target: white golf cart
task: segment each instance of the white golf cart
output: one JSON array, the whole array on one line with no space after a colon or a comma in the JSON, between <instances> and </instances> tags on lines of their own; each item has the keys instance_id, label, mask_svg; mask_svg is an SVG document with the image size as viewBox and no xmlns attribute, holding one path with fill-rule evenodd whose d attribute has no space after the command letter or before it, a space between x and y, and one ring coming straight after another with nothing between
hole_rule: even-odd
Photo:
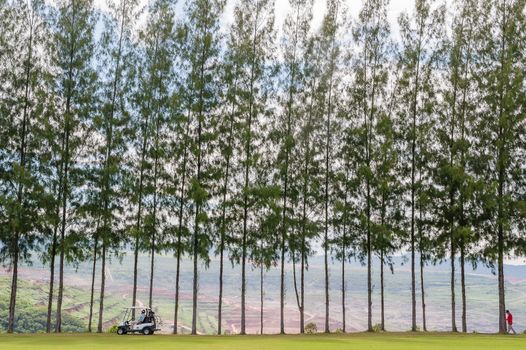
<instances>
[{"instance_id":1,"label":"white golf cart","mask_svg":"<svg viewBox=\"0 0 526 350\"><path fill-rule=\"evenodd\" d=\"M117 334L122 335L129 333L141 333L144 335L152 335L156 331L161 330L156 327L160 321L160 320L150 308L146 307L140 307L137 306L133 307L129 307L125 308L123 317L122 321L117 330ZM133 312L135 309L136 320L132 318Z\"/></svg>"}]
</instances>

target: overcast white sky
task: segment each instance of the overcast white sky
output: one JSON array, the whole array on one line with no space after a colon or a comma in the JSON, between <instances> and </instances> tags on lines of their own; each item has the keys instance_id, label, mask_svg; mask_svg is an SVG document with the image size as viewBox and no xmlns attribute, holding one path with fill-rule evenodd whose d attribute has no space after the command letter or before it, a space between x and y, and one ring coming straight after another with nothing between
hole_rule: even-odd
<instances>
[{"instance_id":1,"label":"overcast white sky","mask_svg":"<svg viewBox=\"0 0 526 350\"><path fill-rule=\"evenodd\" d=\"M393 26L393 32L396 32L396 20L399 14L404 11L409 11L413 9L414 0L390 0L389 17L390 21ZM290 8L288 0L275 0L276 28L281 28L284 20ZM315 27L320 24L325 12L326 0L314 0L313 13L313 26ZM362 6L363 0L345 0L350 11L351 17L356 17L357 14ZM227 0L227 5L225 11L225 21L229 22L231 18L234 6L235 6L236 0ZM103 10L107 8L106 3L107 0L95 0L95 6ZM178 0L178 6L180 9L186 0ZM148 0L139 0L140 4L145 5ZM451 0L443 0L447 2Z\"/></svg>"}]
</instances>

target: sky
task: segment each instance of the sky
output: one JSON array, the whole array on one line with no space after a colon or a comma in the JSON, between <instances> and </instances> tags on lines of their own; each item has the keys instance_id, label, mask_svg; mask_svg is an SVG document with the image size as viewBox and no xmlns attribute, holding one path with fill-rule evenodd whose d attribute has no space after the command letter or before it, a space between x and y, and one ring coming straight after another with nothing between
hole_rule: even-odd
<instances>
[{"instance_id":1,"label":"sky","mask_svg":"<svg viewBox=\"0 0 526 350\"><path fill-rule=\"evenodd\" d=\"M392 25L393 33L397 27L396 19L401 12L405 11L409 11L413 8L414 0L391 0L389 7L389 20ZM286 16L290 9L290 6L288 0L275 0L276 28L280 28L282 25ZM325 12L326 0L314 0L313 11L313 27L317 27L321 22ZM364 1L365 0L345 0L352 17L355 18ZM231 21L233 9L236 2L235 0L227 0L227 4L225 10L225 22L228 23ZM106 4L107 0L95 0L95 6L103 10L107 8ZM179 0L177 6L181 8L181 10L185 0ZM145 5L148 0L139 0L140 5ZM451 0L443 0L447 2Z\"/></svg>"}]
</instances>

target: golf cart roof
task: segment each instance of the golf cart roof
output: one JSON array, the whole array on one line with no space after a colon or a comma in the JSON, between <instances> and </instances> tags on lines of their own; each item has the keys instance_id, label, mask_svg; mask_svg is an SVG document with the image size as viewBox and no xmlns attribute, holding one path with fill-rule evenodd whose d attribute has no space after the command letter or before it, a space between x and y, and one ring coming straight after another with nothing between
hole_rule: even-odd
<instances>
[{"instance_id":1,"label":"golf cart roof","mask_svg":"<svg viewBox=\"0 0 526 350\"><path fill-rule=\"evenodd\" d=\"M138 306L134 306L130 307L126 307L123 309L151 309L150 307Z\"/></svg>"}]
</instances>

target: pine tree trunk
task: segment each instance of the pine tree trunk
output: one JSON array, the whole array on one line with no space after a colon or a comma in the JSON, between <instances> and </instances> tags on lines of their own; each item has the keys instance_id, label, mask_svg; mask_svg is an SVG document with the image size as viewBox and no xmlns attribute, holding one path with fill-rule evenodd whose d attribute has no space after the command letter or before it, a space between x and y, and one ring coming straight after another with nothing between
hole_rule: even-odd
<instances>
[{"instance_id":1,"label":"pine tree trunk","mask_svg":"<svg viewBox=\"0 0 526 350\"><path fill-rule=\"evenodd\" d=\"M16 295L17 293L18 271L19 256L18 247L18 241L19 237L17 230L13 238L16 243L14 243L14 252L12 262L12 276L11 289L9 309L8 324L8 333L13 333L14 329L15 319Z\"/></svg>"},{"instance_id":2,"label":"pine tree trunk","mask_svg":"<svg viewBox=\"0 0 526 350\"><path fill-rule=\"evenodd\" d=\"M259 7L256 1L256 9L252 42L252 57L251 62L250 85L249 110L247 124L247 138L245 148L245 165L243 207L243 224L242 247L242 277L241 300L241 330L240 334L246 334L246 273L247 237L248 231L247 227L248 215L248 193L249 181L250 159L252 130L252 120L255 118L253 109L254 99L255 60L256 50L257 28L259 13Z\"/></svg>"},{"instance_id":3,"label":"pine tree trunk","mask_svg":"<svg viewBox=\"0 0 526 350\"><path fill-rule=\"evenodd\" d=\"M506 333L507 329L505 319L505 292L504 269L503 259L504 257L504 230L502 221L504 216L503 212L503 208L504 178L504 172L502 168L499 171L498 198L498 235L497 239L498 253L498 281L499 303L499 333Z\"/></svg>"},{"instance_id":4,"label":"pine tree trunk","mask_svg":"<svg viewBox=\"0 0 526 350\"><path fill-rule=\"evenodd\" d=\"M455 313L456 309L455 298L455 251L453 233L451 227L450 248L450 252L451 276L450 280L451 294L451 316L452 328L452 332L458 332L456 324L456 317Z\"/></svg>"},{"instance_id":5,"label":"pine tree trunk","mask_svg":"<svg viewBox=\"0 0 526 350\"><path fill-rule=\"evenodd\" d=\"M373 322L372 318L373 314L372 305L372 296L373 292L372 287L372 264L371 257L372 253L371 230L371 185L369 175L367 175L366 182L366 199L367 235L366 240L367 248L367 332L373 332ZM374 107L374 84L373 87L373 93L371 99L371 115L368 123L367 109L365 109L364 123L365 131L365 155L367 164L367 168L371 169L371 142L369 129L372 129L372 122ZM368 105L364 101L364 106Z\"/></svg>"},{"instance_id":6,"label":"pine tree trunk","mask_svg":"<svg viewBox=\"0 0 526 350\"><path fill-rule=\"evenodd\" d=\"M412 331L417 331L416 318L416 278L415 255L415 206L416 184L416 155L417 127L416 123L417 119L417 109L419 85L421 42L420 42L422 33L420 28L419 36L419 40L417 52L418 58L416 65L415 83L414 94L412 103L411 150L411 239L411 283L412 305Z\"/></svg>"},{"instance_id":7,"label":"pine tree trunk","mask_svg":"<svg viewBox=\"0 0 526 350\"><path fill-rule=\"evenodd\" d=\"M367 331L372 332L373 331L372 318L372 252L371 229L371 188L369 175L367 175L366 182L366 203L367 233L366 241L367 247L367 280L368 302ZM367 112L367 108L366 95L364 95L364 124L366 136L365 143L365 155L368 169L372 172L371 165L371 145L373 120L375 108L376 74L376 56L373 65L372 78L373 80L369 116ZM367 72L367 54L364 63L364 72ZM367 79L367 75L365 75L365 79Z\"/></svg>"},{"instance_id":8,"label":"pine tree trunk","mask_svg":"<svg viewBox=\"0 0 526 350\"><path fill-rule=\"evenodd\" d=\"M155 145L154 174L154 182L153 187L154 193L153 204L151 242L151 248L150 255L151 253L150 270L149 297L149 307L152 308L153 298L154 270L155 254L156 244L157 212L158 192L157 188L158 184L159 168L159 158L158 151L159 147L158 143L159 135L160 123L159 118L157 118L156 125Z\"/></svg>"},{"instance_id":9,"label":"pine tree trunk","mask_svg":"<svg viewBox=\"0 0 526 350\"><path fill-rule=\"evenodd\" d=\"M292 250L291 248L292 261L293 265L293 283L296 300L299 312L300 312L300 330L301 328L301 312L302 308L301 303L301 298L299 295L297 284L296 265L296 253L293 248ZM294 233L291 234L294 235Z\"/></svg>"},{"instance_id":10,"label":"pine tree trunk","mask_svg":"<svg viewBox=\"0 0 526 350\"><path fill-rule=\"evenodd\" d=\"M219 244L219 298L217 309L217 334L221 336L221 330L223 319L222 320L223 312L223 285L224 263L225 242L226 226L226 209L225 205L230 173L230 158L231 152L227 152L225 175L223 187L223 208L221 214L221 236ZM230 130L228 138L228 148L231 149L234 129L234 116L235 104L232 102L232 112L230 118Z\"/></svg>"},{"instance_id":11,"label":"pine tree trunk","mask_svg":"<svg viewBox=\"0 0 526 350\"><path fill-rule=\"evenodd\" d=\"M345 247L345 243L343 243L342 246L342 251L341 272L341 289L342 311L342 330L344 334L346 331L346 294L345 273L345 253L346 255ZM345 228L344 231L343 239L345 239Z\"/></svg>"},{"instance_id":12,"label":"pine tree trunk","mask_svg":"<svg viewBox=\"0 0 526 350\"><path fill-rule=\"evenodd\" d=\"M460 249L461 249L460 254L461 282L462 307L462 332L465 333L467 332L466 305L466 299L465 276L465 259L464 242L462 238Z\"/></svg>"},{"instance_id":13,"label":"pine tree trunk","mask_svg":"<svg viewBox=\"0 0 526 350\"><path fill-rule=\"evenodd\" d=\"M329 314L330 304L329 293L329 278L328 257L329 239L328 235L329 223L329 185L331 154L330 155L331 147L331 124L332 102L332 91L334 67L335 37L333 37L332 40L330 56L330 69L329 82L327 106L326 139L325 162L325 196L324 200L325 204L324 240L325 287L325 333L330 333ZM336 11L334 20L336 23L337 9Z\"/></svg>"},{"instance_id":14,"label":"pine tree trunk","mask_svg":"<svg viewBox=\"0 0 526 350\"><path fill-rule=\"evenodd\" d=\"M70 114L71 98L72 92L68 86L65 114L64 119L65 119L64 134L64 153L62 161L63 170L62 189L62 212L60 236L60 242L59 275L59 287L57 305L55 332L60 333L62 324L62 307L64 283L64 269L65 247L65 237L67 213L68 191L69 151L70 143L69 144L70 131L69 118ZM68 73L69 79L70 81L73 74L71 66ZM74 56L72 52L70 56Z\"/></svg>"},{"instance_id":15,"label":"pine tree trunk","mask_svg":"<svg viewBox=\"0 0 526 350\"><path fill-rule=\"evenodd\" d=\"M263 335L264 328L263 324L264 316L263 310L264 312L264 265L262 262L260 269L260 334Z\"/></svg>"},{"instance_id":16,"label":"pine tree trunk","mask_svg":"<svg viewBox=\"0 0 526 350\"><path fill-rule=\"evenodd\" d=\"M138 203L136 227L136 233L134 251L134 276L132 305L136 307L137 293L138 267L138 260L140 237L142 214L142 202L144 183L145 159L147 151L148 131L150 116L148 112L146 112L143 129L143 135L141 151L138 197ZM158 43L157 37L156 37L153 56L153 65L155 65L157 61ZM146 111L150 111L152 97L151 94L148 98ZM135 309L132 309L132 319L135 319ZM153 79L150 77L150 84ZM152 280L150 284L154 283Z\"/></svg>"},{"instance_id":17,"label":"pine tree trunk","mask_svg":"<svg viewBox=\"0 0 526 350\"><path fill-rule=\"evenodd\" d=\"M200 199L195 204L195 218L194 222L193 247L193 276L192 299L192 326L191 335L197 335L197 317L198 271L199 235L199 218L201 206ZM199 112L197 136L197 169L196 173L197 183L201 185L201 174L202 158L201 160L202 152L202 116L203 112L201 108ZM201 82L204 76L204 59L202 59L200 72ZM201 88L199 99L199 105L202 109L203 91Z\"/></svg>"},{"instance_id":18,"label":"pine tree trunk","mask_svg":"<svg viewBox=\"0 0 526 350\"><path fill-rule=\"evenodd\" d=\"M420 251L420 275L421 295L422 314L423 320L423 331L425 332L427 331L426 318L426 310L425 297L424 276L424 260L422 257L422 251Z\"/></svg>"},{"instance_id":19,"label":"pine tree trunk","mask_svg":"<svg viewBox=\"0 0 526 350\"><path fill-rule=\"evenodd\" d=\"M50 279L48 301L48 305L46 325L46 334L51 332L52 311L53 295L54 291L55 271L55 262L57 251L57 238L58 230L60 222L60 206L56 205L55 216L57 221L54 225L53 232L53 236L51 253L50 272ZM62 165L57 163L58 183L55 192L58 190L57 198L60 199L62 194L61 195L62 187ZM64 138L62 138L62 144L61 149L65 148L64 147Z\"/></svg>"},{"instance_id":20,"label":"pine tree trunk","mask_svg":"<svg viewBox=\"0 0 526 350\"><path fill-rule=\"evenodd\" d=\"M176 271L175 300L173 334L178 334L178 313L179 309L180 275L180 265L182 253L181 245L182 241L183 217L184 211L185 191L185 187L187 171L186 172L188 153L188 141L187 139L189 134L190 120L190 112L188 112L188 119L184 136L183 156L182 173L178 218L177 244ZM222 288L222 283L220 283L220 287Z\"/></svg>"},{"instance_id":21,"label":"pine tree trunk","mask_svg":"<svg viewBox=\"0 0 526 350\"><path fill-rule=\"evenodd\" d=\"M92 267L91 292L90 295L90 307L88 323L88 332L92 333L92 320L93 316L94 294L95 279L96 271L97 252L98 244L98 238L96 233L94 236L93 264Z\"/></svg>"},{"instance_id":22,"label":"pine tree trunk","mask_svg":"<svg viewBox=\"0 0 526 350\"><path fill-rule=\"evenodd\" d=\"M199 221L199 216L200 206L198 202L196 205L196 211L194 225L195 225L193 241L193 275L192 298L192 319L191 334L196 336L197 332L197 305L198 283L198 252L199 246L198 235L199 227L198 229ZM200 172L200 159L198 159L198 175ZM198 176L198 182L200 177Z\"/></svg>"},{"instance_id":23,"label":"pine tree trunk","mask_svg":"<svg viewBox=\"0 0 526 350\"><path fill-rule=\"evenodd\" d=\"M229 151L226 156L225 173L222 195L222 201L223 205L221 217L221 233L219 246L220 250L220 261L219 284L218 309L218 319L217 334L221 336L222 330L222 315L223 293L224 258L226 226L226 200L230 175L231 152ZM235 102L233 102L230 116L230 120L228 140L228 144L227 148L231 151L232 147L234 126ZM235 92L237 85L237 81L233 83Z\"/></svg>"},{"instance_id":24,"label":"pine tree trunk","mask_svg":"<svg viewBox=\"0 0 526 350\"><path fill-rule=\"evenodd\" d=\"M503 134L504 103L504 80L507 79L506 74L504 71L505 61L506 40L505 38L507 18L506 13L506 3L505 1L502 15L500 67L499 98L499 116L498 114L499 128L497 138L498 143L497 152L498 191L497 195L498 215L497 220L498 230L497 237L498 259L498 281L499 303L499 333L503 334L507 332L507 328L505 318L505 292L504 269L503 259L504 259L504 195L505 177L506 179L505 168L505 157L504 153L505 143L505 138Z\"/></svg>"},{"instance_id":25,"label":"pine tree trunk","mask_svg":"<svg viewBox=\"0 0 526 350\"><path fill-rule=\"evenodd\" d=\"M347 199L348 195L349 167L347 163L345 166L346 172L345 179L344 206L343 221L342 242L341 275L341 287L342 309L342 329L344 333L347 331L346 326L346 291L345 274L346 250L346 244L347 236L346 238L347 228L347 211L348 201Z\"/></svg>"},{"instance_id":26,"label":"pine tree trunk","mask_svg":"<svg viewBox=\"0 0 526 350\"><path fill-rule=\"evenodd\" d=\"M50 272L49 290L48 299L48 304L46 324L46 333L51 333L51 318L52 312L53 294L55 274L55 266L56 250L57 240L58 222L54 227L52 243L51 251Z\"/></svg>"},{"instance_id":27,"label":"pine tree trunk","mask_svg":"<svg viewBox=\"0 0 526 350\"><path fill-rule=\"evenodd\" d=\"M453 209L455 205L454 192L453 183L449 183L449 203L450 217L449 221L450 237L450 253L451 275L450 281L451 295L451 322L452 332L458 332L456 324L456 311L455 278L455 274L456 244L454 230L454 223ZM449 161L449 165L452 169L454 165L454 145L455 125L458 84L456 80L455 82L453 92L452 103L453 103L451 115L451 123L449 139L449 153L450 157ZM455 76L458 76L458 67L455 65ZM451 177L448 177L449 181L453 182L455 180Z\"/></svg>"},{"instance_id":28,"label":"pine tree trunk","mask_svg":"<svg viewBox=\"0 0 526 350\"><path fill-rule=\"evenodd\" d=\"M419 241L420 268L420 275L421 297L422 314L423 322L423 331L425 332L427 331L426 312L425 296L424 273L424 266L425 258L424 260L422 224L423 220L423 212L421 207L419 207L418 233ZM423 170L419 169L419 175L420 177L419 182L422 183L422 171Z\"/></svg>"},{"instance_id":29,"label":"pine tree trunk","mask_svg":"<svg viewBox=\"0 0 526 350\"><path fill-rule=\"evenodd\" d=\"M155 228L152 233L151 246L151 248L150 255L151 253L150 270L149 293L149 307L152 308L153 297L153 293L154 273L155 251Z\"/></svg>"},{"instance_id":30,"label":"pine tree trunk","mask_svg":"<svg viewBox=\"0 0 526 350\"><path fill-rule=\"evenodd\" d=\"M305 306L305 264L306 266L305 259L305 254L306 256L305 249L305 236L304 234L302 238L301 261L301 269L300 294L301 298L300 303L301 306L300 311L300 332L302 335L305 331L305 320L304 316Z\"/></svg>"},{"instance_id":31,"label":"pine tree trunk","mask_svg":"<svg viewBox=\"0 0 526 350\"><path fill-rule=\"evenodd\" d=\"M140 224L140 220L138 217L136 227L137 231L135 233L134 255L133 279L132 306L136 306L137 296L137 290L138 268L139 243L140 239L139 236ZM132 309L131 314L131 319L135 321L135 309ZM139 197L142 197L141 190L139 193ZM139 201L139 208L141 205Z\"/></svg>"},{"instance_id":32,"label":"pine tree trunk","mask_svg":"<svg viewBox=\"0 0 526 350\"><path fill-rule=\"evenodd\" d=\"M285 167L283 183L283 202L281 235L280 250L281 251L280 262L280 334L285 334L284 308L285 302L285 244L287 237L287 206L289 179L288 173L289 167L289 158L290 152L288 144L285 141ZM287 113L286 130L286 138L291 137L292 124L292 109L294 94L294 89L296 74L296 55L298 36L298 21L300 9L300 5L296 7L296 22L294 43L289 86L288 91Z\"/></svg>"},{"instance_id":33,"label":"pine tree trunk","mask_svg":"<svg viewBox=\"0 0 526 350\"><path fill-rule=\"evenodd\" d=\"M223 208L222 215L222 225L220 241L220 261L219 284L218 309L218 317L217 334L220 335L222 334L222 313L223 291L223 286L224 264L224 260L225 238L225 214L226 216L225 208ZM226 200L226 188L223 194L223 205ZM227 161L226 173L228 173L229 169L229 162ZM225 177L225 188L228 181L228 174Z\"/></svg>"},{"instance_id":34,"label":"pine tree trunk","mask_svg":"<svg viewBox=\"0 0 526 350\"><path fill-rule=\"evenodd\" d=\"M180 272L181 250L181 239L180 228L179 231L177 241L177 247L178 245L176 256L177 254L176 263L176 277L175 296L174 319L173 330L173 334L177 334L178 332L178 321L179 299L179 290Z\"/></svg>"},{"instance_id":35,"label":"pine tree trunk","mask_svg":"<svg viewBox=\"0 0 526 350\"><path fill-rule=\"evenodd\" d=\"M309 107L309 111L306 128L307 132L305 138L306 146L305 144L304 174L303 189L302 218L301 237L302 241L301 246L301 278L300 287L301 299L299 303L300 319L300 334L303 334L305 325L304 318L304 301L305 287L304 278L306 261L305 263L306 253L305 249L306 247L306 232L307 214L308 182L310 177L309 166L309 162L311 157L310 152L311 147L310 142L310 133L313 114L314 106L314 100L313 95L315 94L316 82L315 79L312 84Z\"/></svg>"},{"instance_id":36,"label":"pine tree trunk","mask_svg":"<svg viewBox=\"0 0 526 350\"><path fill-rule=\"evenodd\" d=\"M367 180L367 243L367 292L368 290L367 303L368 312L367 321L368 326L367 331L372 332L373 331L372 322L372 262L371 256L372 250L371 238L370 219L370 191L369 180Z\"/></svg>"},{"instance_id":37,"label":"pine tree trunk","mask_svg":"<svg viewBox=\"0 0 526 350\"><path fill-rule=\"evenodd\" d=\"M286 157L285 161L286 165L286 173L284 181L283 203L282 222L282 230L280 246L280 250L281 254L280 259L280 319L280 334L285 334L284 312L285 294L285 285L284 281L285 271L285 242L287 234L286 219L287 198L288 194L288 151L286 151Z\"/></svg>"},{"instance_id":38,"label":"pine tree trunk","mask_svg":"<svg viewBox=\"0 0 526 350\"><path fill-rule=\"evenodd\" d=\"M60 236L61 245L60 246L59 269L59 284L57 301L56 320L55 328L55 332L60 333L61 331L62 316L61 312L62 310L63 290L64 284L63 286L64 276L64 236L65 226L63 223ZM65 221L65 214L63 214L62 220Z\"/></svg>"},{"instance_id":39,"label":"pine tree trunk","mask_svg":"<svg viewBox=\"0 0 526 350\"><path fill-rule=\"evenodd\" d=\"M197 332L197 305L198 283L198 256L199 242L198 238L199 230L199 223L200 203L198 202L196 203L195 214L194 229L193 240L193 276L192 299L192 323L191 334L196 336ZM201 123L199 120L198 133L198 148L197 171L197 181L200 182L201 176Z\"/></svg>"},{"instance_id":40,"label":"pine tree trunk","mask_svg":"<svg viewBox=\"0 0 526 350\"><path fill-rule=\"evenodd\" d=\"M138 266L138 258L139 252L140 236L142 216L142 203L144 175L144 168L147 140L146 133L147 135L148 124L149 118L146 118L144 129L143 139L141 153L140 173L139 178L138 200L138 204L136 226L134 249L134 258L133 279L132 306L136 306L137 294ZM132 309L132 313L131 317L133 321L135 318L135 309Z\"/></svg>"},{"instance_id":41,"label":"pine tree trunk","mask_svg":"<svg viewBox=\"0 0 526 350\"><path fill-rule=\"evenodd\" d=\"M460 257L461 279L462 309L462 332L467 333L467 321L466 298L465 273L465 241L463 235L460 240ZM463 144L465 141L465 118L467 94L468 89L464 87L462 102L460 126L461 130L461 140ZM471 23L469 29L467 52L464 73L464 81L468 79L469 66L471 57L471 44L473 28ZM461 184L460 193L460 223L461 227L466 227L466 222L464 210L464 195L463 184ZM466 165L464 148L461 148L461 167L465 172Z\"/></svg>"},{"instance_id":42,"label":"pine tree trunk","mask_svg":"<svg viewBox=\"0 0 526 350\"><path fill-rule=\"evenodd\" d=\"M384 252L383 247L380 252L380 279L381 299L381 330L385 332L385 315L384 284L384 264L385 266L384 257Z\"/></svg>"},{"instance_id":43,"label":"pine tree trunk","mask_svg":"<svg viewBox=\"0 0 526 350\"><path fill-rule=\"evenodd\" d=\"M98 322L97 333L102 333L103 327L103 318L104 304L105 282L106 272L105 274L106 264L106 243L103 238L102 243L102 253L101 276L101 283L100 296L99 315Z\"/></svg>"},{"instance_id":44,"label":"pine tree trunk","mask_svg":"<svg viewBox=\"0 0 526 350\"><path fill-rule=\"evenodd\" d=\"M224 263L224 239L225 241L224 233L222 233L220 245L220 262L219 285L218 308L218 317L217 334L220 335L222 334L222 312L223 290L223 285Z\"/></svg>"},{"instance_id":45,"label":"pine tree trunk","mask_svg":"<svg viewBox=\"0 0 526 350\"><path fill-rule=\"evenodd\" d=\"M328 179L329 158L328 156L329 150L329 144L327 143L326 157L325 192L325 207L324 240L324 259L325 293L325 326L324 333L330 333L329 318L329 278L328 255L328 248L329 244L328 235Z\"/></svg>"}]
</instances>

